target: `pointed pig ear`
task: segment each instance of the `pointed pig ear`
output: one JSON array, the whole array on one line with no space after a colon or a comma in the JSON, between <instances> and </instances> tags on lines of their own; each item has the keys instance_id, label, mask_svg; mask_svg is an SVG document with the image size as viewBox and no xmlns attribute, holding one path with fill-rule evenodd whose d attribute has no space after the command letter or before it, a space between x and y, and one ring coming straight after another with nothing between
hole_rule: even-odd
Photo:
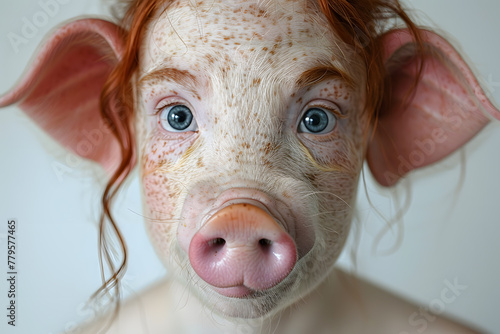
<instances>
[{"instance_id":1,"label":"pointed pig ear","mask_svg":"<svg viewBox=\"0 0 500 334\"><path fill-rule=\"evenodd\" d=\"M123 48L122 30L113 23L97 19L84 19L69 23L56 31L48 40L16 86L8 93L0 97L0 107L18 103L20 108L50 135L64 146L80 156L96 161L109 171L119 162L120 152L118 143L104 122L100 112L100 94L106 79L121 57Z\"/></svg>"},{"instance_id":2,"label":"pointed pig ear","mask_svg":"<svg viewBox=\"0 0 500 334\"><path fill-rule=\"evenodd\" d=\"M382 38L388 75L386 82L389 91L383 103L374 135L368 147L367 160L372 173L377 181L384 186L394 185L398 180L411 170L431 164L445 157L463 145L480 131L489 122L489 115L500 120L500 113L487 98L471 70L453 47L444 39L433 32L421 30L425 51L425 55L417 56L413 37L408 30L396 30L388 33ZM418 74L420 61L423 61L420 81L414 86Z\"/></svg>"}]
</instances>

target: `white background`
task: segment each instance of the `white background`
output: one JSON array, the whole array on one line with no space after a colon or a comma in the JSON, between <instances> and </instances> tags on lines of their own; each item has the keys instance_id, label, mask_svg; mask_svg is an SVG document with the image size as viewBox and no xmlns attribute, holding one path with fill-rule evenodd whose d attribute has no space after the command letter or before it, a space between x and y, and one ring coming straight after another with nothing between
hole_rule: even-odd
<instances>
[{"instance_id":1,"label":"white background","mask_svg":"<svg viewBox=\"0 0 500 334\"><path fill-rule=\"evenodd\" d=\"M75 324L92 316L82 306L87 297L100 285L97 251L96 221L100 188L94 180L96 172L82 165L58 178L53 168L55 162L67 164L68 153L50 140L14 106L0 111L0 333L55 333L73 330ZM498 305L500 297L500 176L500 128L498 124L491 124L462 150L466 160L464 185L460 188L460 152L436 165L413 174L410 179L411 205L404 218L404 235L400 247L390 255L373 254L374 238L386 224L366 201L364 189L360 188L359 212L362 237L357 252L357 273L384 287L425 306L439 300L446 281L456 280L467 288L454 302L445 305L447 314L491 332L500 332ZM415 13L421 22L442 29L468 57L492 97L500 102L500 3L493 0L415 0L405 2L418 9ZM0 8L0 93L6 92L16 82L47 31L64 21L77 15L104 13L97 0L66 0L40 30L15 52L7 37L9 32L20 34L24 18L31 20L42 8L37 0L2 1ZM125 282L128 293L139 290L166 272L156 258L143 231L137 174L123 194L116 205L117 218L129 245L130 262ZM4 277L6 270L6 222L10 217L18 220L18 315L16 328L6 325L7 287ZM368 193L374 205L389 218L394 212L394 198L399 195L377 188L367 172ZM397 240L397 235L389 233L376 248L379 253L388 248ZM346 251L339 262L345 267L351 264ZM399 332L416 333L416 328L409 324ZM404 194L406 188L398 187L399 194Z\"/></svg>"}]
</instances>

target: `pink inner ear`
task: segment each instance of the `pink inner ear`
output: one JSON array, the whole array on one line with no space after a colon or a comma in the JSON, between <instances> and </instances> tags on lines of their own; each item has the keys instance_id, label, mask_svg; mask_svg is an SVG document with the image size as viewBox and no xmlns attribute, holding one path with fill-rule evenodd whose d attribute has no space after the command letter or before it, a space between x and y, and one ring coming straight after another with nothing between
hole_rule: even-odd
<instances>
[{"instance_id":1,"label":"pink inner ear","mask_svg":"<svg viewBox=\"0 0 500 334\"><path fill-rule=\"evenodd\" d=\"M116 64L122 51L122 45L119 35L119 28L111 22L94 19L85 19L73 22L59 29L50 38L18 85L10 92L0 98L0 107L20 101L20 108L55 139L76 154L100 163L106 170L111 171L119 163L120 153L118 144L105 124L101 116L99 107L101 90L109 74Z\"/></svg>"},{"instance_id":2,"label":"pink inner ear","mask_svg":"<svg viewBox=\"0 0 500 334\"><path fill-rule=\"evenodd\" d=\"M384 39L390 74L391 89L390 100L384 102L385 108L381 112L375 135L369 146L367 160L374 176L381 185L390 186L411 170L431 164L450 154L476 135L489 122L485 112L500 120L500 114L487 98L470 69L449 43L434 33L423 31L424 42L434 50L425 56L421 79L415 90L413 95L407 96L418 72L418 61L414 58L402 58L409 55L403 51L413 41L407 30L399 30L388 34ZM406 98L410 98L405 105Z\"/></svg>"}]
</instances>

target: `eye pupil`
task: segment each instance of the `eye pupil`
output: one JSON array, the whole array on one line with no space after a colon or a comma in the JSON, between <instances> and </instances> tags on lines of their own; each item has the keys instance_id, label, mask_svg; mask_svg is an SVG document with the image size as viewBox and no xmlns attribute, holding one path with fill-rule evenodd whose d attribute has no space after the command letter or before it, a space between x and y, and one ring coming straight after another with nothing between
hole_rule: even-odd
<instances>
[{"instance_id":1,"label":"eye pupil","mask_svg":"<svg viewBox=\"0 0 500 334\"><path fill-rule=\"evenodd\" d=\"M329 123L328 116L324 110L316 108L310 108L305 114L302 121L304 125L310 132L317 133L322 131L326 129Z\"/></svg>"},{"instance_id":2,"label":"eye pupil","mask_svg":"<svg viewBox=\"0 0 500 334\"><path fill-rule=\"evenodd\" d=\"M192 122L193 116L189 108L183 105L178 105L171 108L167 116L168 122L171 127L176 130L184 130L188 128Z\"/></svg>"}]
</instances>

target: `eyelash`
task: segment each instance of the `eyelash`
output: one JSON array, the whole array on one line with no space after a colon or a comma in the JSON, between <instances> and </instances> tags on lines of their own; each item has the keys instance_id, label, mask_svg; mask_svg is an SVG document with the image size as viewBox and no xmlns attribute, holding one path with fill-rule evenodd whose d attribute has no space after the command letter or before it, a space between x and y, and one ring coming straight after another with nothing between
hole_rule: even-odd
<instances>
[{"instance_id":1,"label":"eyelash","mask_svg":"<svg viewBox=\"0 0 500 334\"><path fill-rule=\"evenodd\" d=\"M153 114L154 116L158 116L162 111L163 109L180 104L182 104L182 102L180 101L173 101L163 102L162 100L158 106L154 108L154 112Z\"/></svg>"},{"instance_id":2,"label":"eyelash","mask_svg":"<svg viewBox=\"0 0 500 334\"><path fill-rule=\"evenodd\" d=\"M340 120L341 119L345 119L349 117L341 112L339 107L335 105L335 107L319 102L317 103L311 103L307 104L305 108L303 108L303 112L299 115L301 119L305 112L306 111L312 108L321 108L331 112L332 113Z\"/></svg>"}]
</instances>

